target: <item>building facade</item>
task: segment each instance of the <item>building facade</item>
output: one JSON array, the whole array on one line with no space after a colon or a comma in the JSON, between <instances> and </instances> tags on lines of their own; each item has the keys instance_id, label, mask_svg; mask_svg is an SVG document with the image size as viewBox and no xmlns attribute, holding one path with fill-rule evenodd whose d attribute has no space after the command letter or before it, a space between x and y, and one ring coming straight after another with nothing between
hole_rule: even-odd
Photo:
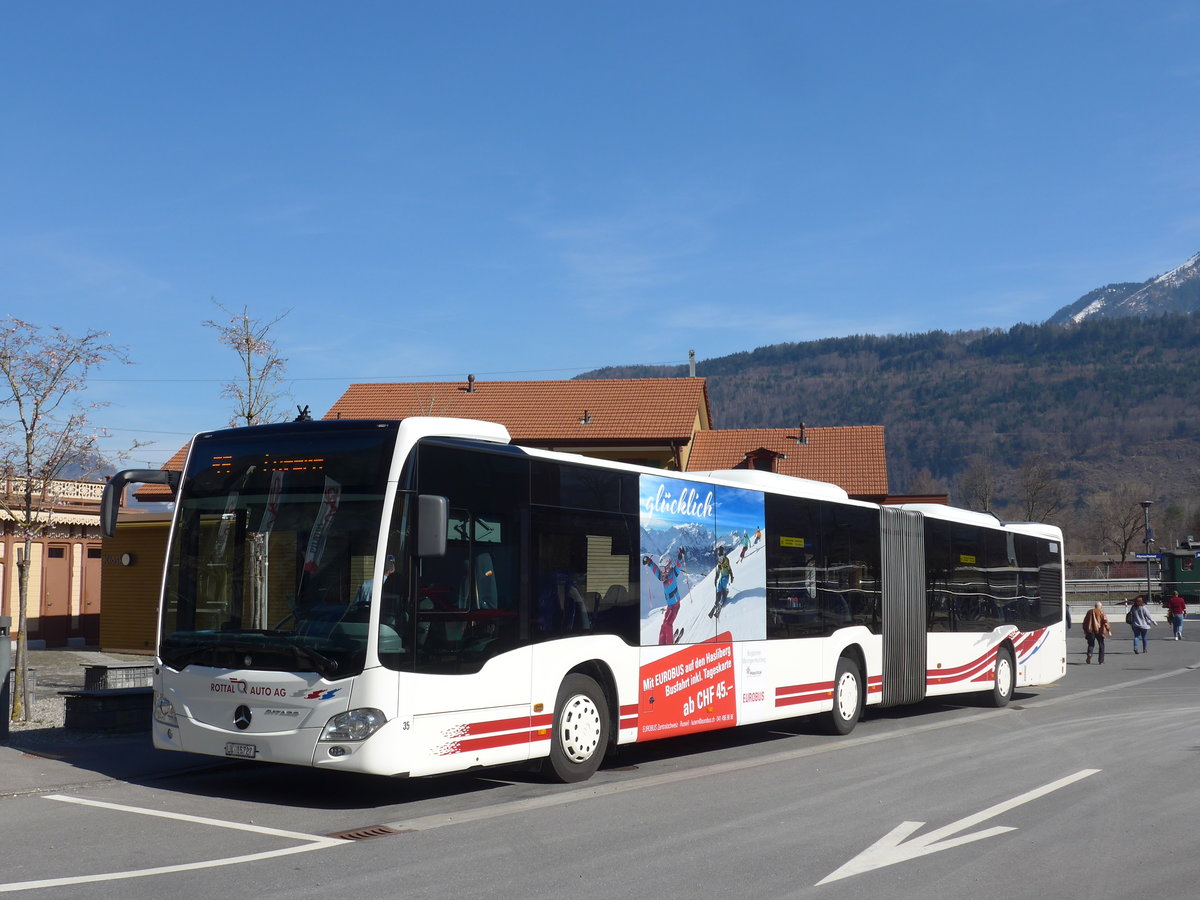
<instances>
[{"instance_id":1,"label":"building facade","mask_svg":"<svg viewBox=\"0 0 1200 900\"><path fill-rule=\"evenodd\" d=\"M95 646L99 643L102 566L102 546L99 522L99 505L104 483L86 481L54 480L35 499L39 521L44 524L31 544L27 609L27 639L33 647ZM9 476L0 481L0 491L4 498L0 511L0 615L12 617L11 633L15 637L19 627L19 564L25 552L25 538L12 510L23 501L24 479Z\"/></svg>"}]
</instances>

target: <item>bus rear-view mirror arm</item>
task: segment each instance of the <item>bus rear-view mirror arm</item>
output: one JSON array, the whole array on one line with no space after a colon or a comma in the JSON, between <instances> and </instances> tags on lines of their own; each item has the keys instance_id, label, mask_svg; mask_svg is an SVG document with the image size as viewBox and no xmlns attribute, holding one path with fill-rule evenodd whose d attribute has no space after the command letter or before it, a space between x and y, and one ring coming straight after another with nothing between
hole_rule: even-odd
<instances>
[{"instance_id":1,"label":"bus rear-view mirror arm","mask_svg":"<svg viewBox=\"0 0 1200 900\"><path fill-rule=\"evenodd\" d=\"M105 486L101 500L101 510L100 515L102 532L105 537L114 537L117 517L125 486L132 483L162 484L169 487L174 498L182 474L178 471L157 469L159 470L124 470L113 475Z\"/></svg>"}]
</instances>

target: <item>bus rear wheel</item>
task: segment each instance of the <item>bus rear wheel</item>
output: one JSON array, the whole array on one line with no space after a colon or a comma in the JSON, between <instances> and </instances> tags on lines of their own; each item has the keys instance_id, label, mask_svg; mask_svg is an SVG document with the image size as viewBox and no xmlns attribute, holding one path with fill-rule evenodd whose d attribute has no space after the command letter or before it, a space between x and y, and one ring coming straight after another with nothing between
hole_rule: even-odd
<instances>
[{"instance_id":1,"label":"bus rear wheel","mask_svg":"<svg viewBox=\"0 0 1200 900\"><path fill-rule=\"evenodd\" d=\"M549 760L551 773L555 780L565 783L572 783L586 780L597 770L605 755L609 738L609 713L607 701L601 688L592 678L573 672L564 679L557 696Z\"/></svg>"},{"instance_id":2,"label":"bus rear wheel","mask_svg":"<svg viewBox=\"0 0 1200 900\"><path fill-rule=\"evenodd\" d=\"M1008 704L1014 693L1016 673L1015 663L1011 649L1006 646L998 648L995 664L993 687L990 696L990 705L997 708L1002 708Z\"/></svg>"},{"instance_id":3,"label":"bus rear wheel","mask_svg":"<svg viewBox=\"0 0 1200 900\"><path fill-rule=\"evenodd\" d=\"M847 657L842 657L838 660L833 687L833 707L827 718L828 731L838 735L847 735L853 730L861 714L863 703L862 675L856 661Z\"/></svg>"}]
</instances>

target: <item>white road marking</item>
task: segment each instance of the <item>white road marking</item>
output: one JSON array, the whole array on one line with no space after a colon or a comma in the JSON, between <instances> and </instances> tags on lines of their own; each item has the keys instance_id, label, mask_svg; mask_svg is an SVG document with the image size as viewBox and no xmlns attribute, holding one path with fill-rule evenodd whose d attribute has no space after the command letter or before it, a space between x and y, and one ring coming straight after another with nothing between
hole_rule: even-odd
<instances>
[{"instance_id":1,"label":"white road marking","mask_svg":"<svg viewBox=\"0 0 1200 900\"><path fill-rule=\"evenodd\" d=\"M343 842L328 840L321 843L315 842L299 846L241 856L224 858L185 864L72 877L0 884L0 893L112 881L197 870L265 860L330 847Z\"/></svg>"},{"instance_id":2,"label":"white road marking","mask_svg":"<svg viewBox=\"0 0 1200 900\"><path fill-rule=\"evenodd\" d=\"M157 817L198 824L208 825L301 841L316 842L335 840L324 836L271 828L250 824L130 806L67 796L67 795L46 795L44 799L54 800L99 808Z\"/></svg>"},{"instance_id":3,"label":"white road marking","mask_svg":"<svg viewBox=\"0 0 1200 900\"><path fill-rule=\"evenodd\" d=\"M838 869L816 884L823 884L991 837L1018 829L1010 826L997 826L971 834L959 835L965 830L1097 773L1100 769L1085 769L956 821L918 837L907 840L925 822L904 822Z\"/></svg>"},{"instance_id":4,"label":"white road marking","mask_svg":"<svg viewBox=\"0 0 1200 900\"><path fill-rule=\"evenodd\" d=\"M47 799L110 810L170 819L183 822L251 832L263 835L305 842L300 845L276 850L190 863L106 873L0 884L0 893L112 881L220 867L264 860L338 846L350 842L340 839L229 821L129 806L62 795L46 795Z\"/></svg>"}]
</instances>

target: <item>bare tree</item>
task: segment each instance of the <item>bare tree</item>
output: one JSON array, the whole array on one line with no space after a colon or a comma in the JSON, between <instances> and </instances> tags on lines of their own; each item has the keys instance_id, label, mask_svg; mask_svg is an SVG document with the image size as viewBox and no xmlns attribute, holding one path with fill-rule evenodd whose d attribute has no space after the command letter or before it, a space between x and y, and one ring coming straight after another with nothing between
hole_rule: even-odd
<instances>
[{"instance_id":1,"label":"bare tree","mask_svg":"<svg viewBox=\"0 0 1200 900\"><path fill-rule=\"evenodd\" d=\"M104 433L90 428L89 413L102 404L83 402L80 395L85 391L88 375L94 368L110 360L127 362L123 350L107 343L107 333L93 330L76 336L56 327L44 328L9 315L0 328L0 371L7 394L0 402L0 409L5 413L0 438L0 457L10 488L0 492L0 506L23 541L23 552L18 553L18 640L13 691L12 721L26 721L29 707L27 630L30 568L34 540L52 529L55 485L69 464L99 459L97 443Z\"/></svg>"},{"instance_id":2,"label":"bare tree","mask_svg":"<svg viewBox=\"0 0 1200 900\"><path fill-rule=\"evenodd\" d=\"M1018 474L1019 504L1024 521L1048 521L1065 508L1066 504L1062 481L1045 456L1034 456L1026 460Z\"/></svg>"},{"instance_id":3,"label":"bare tree","mask_svg":"<svg viewBox=\"0 0 1200 900\"><path fill-rule=\"evenodd\" d=\"M1112 490L1094 495L1087 503L1088 513L1102 549L1111 550L1117 554L1121 563L1126 561L1133 546L1144 538L1144 515L1141 502L1154 496L1145 484L1127 483L1118 486Z\"/></svg>"},{"instance_id":4,"label":"bare tree","mask_svg":"<svg viewBox=\"0 0 1200 900\"><path fill-rule=\"evenodd\" d=\"M906 492L913 495L934 496L948 493L946 487L934 477L928 468L922 468L913 475Z\"/></svg>"},{"instance_id":5,"label":"bare tree","mask_svg":"<svg viewBox=\"0 0 1200 900\"><path fill-rule=\"evenodd\" d=\"M282 387L287 360L281 357L271 333L273 327L289 314L289 309L269 321L251 317L246 306L239 312L232 312L214 299L214 303L227 317L225 323L209 320L202 324L217 331L219 342L233 349L238 355L242 368L239 378L226 383L220 396L234 400L235 408L230 420L231 427L266 423L280 419L279 403L287 395Z\"/></svg>"},{"instance_id":6,"label":"bare tree","mask_svg":"<svg viewBox=\"0 0 1200 900\"><path fill-rule=\"evenodd\" d=\"M992 462L981 454L972 457L960 481L959 488L963 505L970 509L987 512L992 510L997 487L997 478Z\"/></svg>"}]
</instances>

